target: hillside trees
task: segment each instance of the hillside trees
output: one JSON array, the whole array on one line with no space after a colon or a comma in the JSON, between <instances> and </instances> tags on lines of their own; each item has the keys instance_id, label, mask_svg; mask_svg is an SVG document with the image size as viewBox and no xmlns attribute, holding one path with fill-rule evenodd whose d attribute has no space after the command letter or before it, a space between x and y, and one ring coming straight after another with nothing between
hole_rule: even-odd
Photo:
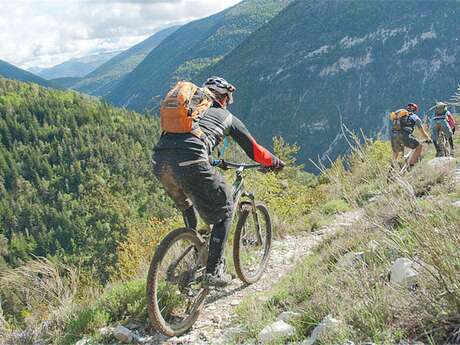
<instances>
[{"instance_id":1,"label":"hillside trees","mask_svg":"<svg viewBox=\"0 0 460 345\"><path fill-rule=\"evenodd\" d=\"M9 266L17 266L34 255L57 257L64 261L95 270L101 278L105 278L108 266L114 265L116 249L126 234L129 227L151 216L168 216L171 211L170 203L154 180L149 164L152 147L159 133L158 120L119 109L72 92L55 91L0 78L0 266L4 260Z\"/></svg>"}]
</instances>

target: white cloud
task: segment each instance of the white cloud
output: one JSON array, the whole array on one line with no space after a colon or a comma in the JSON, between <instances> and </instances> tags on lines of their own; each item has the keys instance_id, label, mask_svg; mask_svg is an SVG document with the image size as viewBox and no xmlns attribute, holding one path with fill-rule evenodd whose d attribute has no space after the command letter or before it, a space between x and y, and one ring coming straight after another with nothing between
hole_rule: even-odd
<instances>
[{"instance_id":1,"label":"white cloud","mask_svg":"<svg viewBox=\"0 0 460 345\"><path fill-rule=\"evenodd\" d=\"M95 52L125 49L139 42L155 32L167 26L183 23L213 14L239 2L241 0L0 0L0 58L24 68L33 66L48 67L74 57L81 57Z\"/></svg>"}]
</instances>

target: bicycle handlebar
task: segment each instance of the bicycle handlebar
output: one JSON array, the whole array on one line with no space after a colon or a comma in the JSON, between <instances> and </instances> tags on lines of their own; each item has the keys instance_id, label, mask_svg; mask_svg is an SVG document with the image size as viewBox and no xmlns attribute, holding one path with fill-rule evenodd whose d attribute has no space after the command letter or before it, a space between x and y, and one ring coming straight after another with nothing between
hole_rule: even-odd
<instances>
[{"instance_id":1,"label":"bicycle handlebar","mask_svg":"<svg viewBox=\"0 0 460 345\"><path fill-rule=\"evenodd\" d=\"M260 168L264 167L260 164L252 164L236 163L224 161L223 159L215 159L211 161L211 165L213 166L220 167L224 169L241 169L245 170L246 169L256 168Z\"/></svg>"}]
</instances>

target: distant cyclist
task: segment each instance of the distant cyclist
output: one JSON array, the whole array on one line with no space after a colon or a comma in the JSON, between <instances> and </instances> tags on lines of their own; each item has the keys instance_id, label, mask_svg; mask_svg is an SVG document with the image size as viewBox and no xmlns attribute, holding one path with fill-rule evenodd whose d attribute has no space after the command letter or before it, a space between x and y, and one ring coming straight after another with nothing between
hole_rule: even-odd
<instances>
[{"instance_id":1,"label":"distant cyclist","mask_svg":"<svg viewBox=\"0 0 460 345\"><path fill-rule=\"evenodd\" d=\"M453 115L449 112L447 115L447 120L452 131L453 135L455 135L456 127L456 121Z\"/></svg>"},{"instance_id":2,"label":"distant cyclist","mask_svg":"<svg viewBox=\"0 0 460 345\"><path fill-rule=\"evenodd\" d=\"M400 109L390 113L390 119L392 120L391 137L391 142L393 154L393 160L396 162L400 154L404 155L404 148L406 147L415 150L409 163L409 167L415 165L421 155L422 147L420 142L413 134L415 128L419 128L424 138L428 141L430 141L430 137L423 127L421 119L417 114L419 108L417 104L413 103L409 103L405 109Z\"/></svg>"},{"instance_id":3,"label":"distant cyclist","mask_svg":"<svg viewBox=\"0 0 460 345\"><path fill-rule=\"evenodd\" d=\"M223 176L218 173L211 165L209 159L212 152L225 136L231 136L250 158L265 166L278 170L283 168L285 163L256 142L244 125L239 119L227 110L227 105L233 103L233 92L237 89L221 77L210 77L204 83L201 92L212 94L212 104L197 121L197 127L191 133L183 133L171 131L163 133L157 145L154 149L153 164L155 174L158 178L183 215L186 226L193 229L197 228L197 219L196 210L206 223L213 225L211 234L206 272L203 285L223 287L231 282L231 276L225 272L223 258L224 247L231 225L233 209L233 198ZM175 126L181 124L172 124L171 129Z\"/></svg>"},{"instance_id":4,"label":"distant cyclist","mask_svg":"<svg viewBox=\"0 0 460 345\"><path fill-rule=\"evenodd\" d=\"M454 156L453 130L452 127L455 128L455 121L449 110L448 112L447 104L442 102L437 102L434 108L434 114L431 120L430 126L431 130L431 136L436 149L437 155L438 157L442 155L442 149L437 142L438 138L439 130L442 130L445 136L449 143L451 150L451 155Z\"/></svg>"}]
</instances>

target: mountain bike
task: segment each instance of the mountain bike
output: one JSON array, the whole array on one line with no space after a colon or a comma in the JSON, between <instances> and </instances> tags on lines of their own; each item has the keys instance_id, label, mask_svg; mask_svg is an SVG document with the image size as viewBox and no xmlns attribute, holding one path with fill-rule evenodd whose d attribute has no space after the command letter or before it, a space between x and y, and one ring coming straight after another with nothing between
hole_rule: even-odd
<instances>
[{"instance_id":1,"label":"mountain bike","mask_svg":"<svg viewBox=\"0 0 460 345\"><path fill-rule=\"evenodd\" d=\"M148 313L153 326L157 331L167 336L178 336L188 331L193 325L197 319L207 296L211 290L202 286L207 261L210 232L203 234L193 229L185 228L179 228L169 233L158 245L151 263L147 279L147 291ZM232 185L232 192L235 208L234 216L237 220L233 242L233 260L237 276L246 284L256 283L262 275L268 262L272 239L272 226L270 214L266 206L256 201L254 193L244 190L244 172L249 169L260 168L260 164L239 164L227 162L223 160L215 160L212 165L227 169L235 169L235 179Z\"/></svg>"}]
</instances>

